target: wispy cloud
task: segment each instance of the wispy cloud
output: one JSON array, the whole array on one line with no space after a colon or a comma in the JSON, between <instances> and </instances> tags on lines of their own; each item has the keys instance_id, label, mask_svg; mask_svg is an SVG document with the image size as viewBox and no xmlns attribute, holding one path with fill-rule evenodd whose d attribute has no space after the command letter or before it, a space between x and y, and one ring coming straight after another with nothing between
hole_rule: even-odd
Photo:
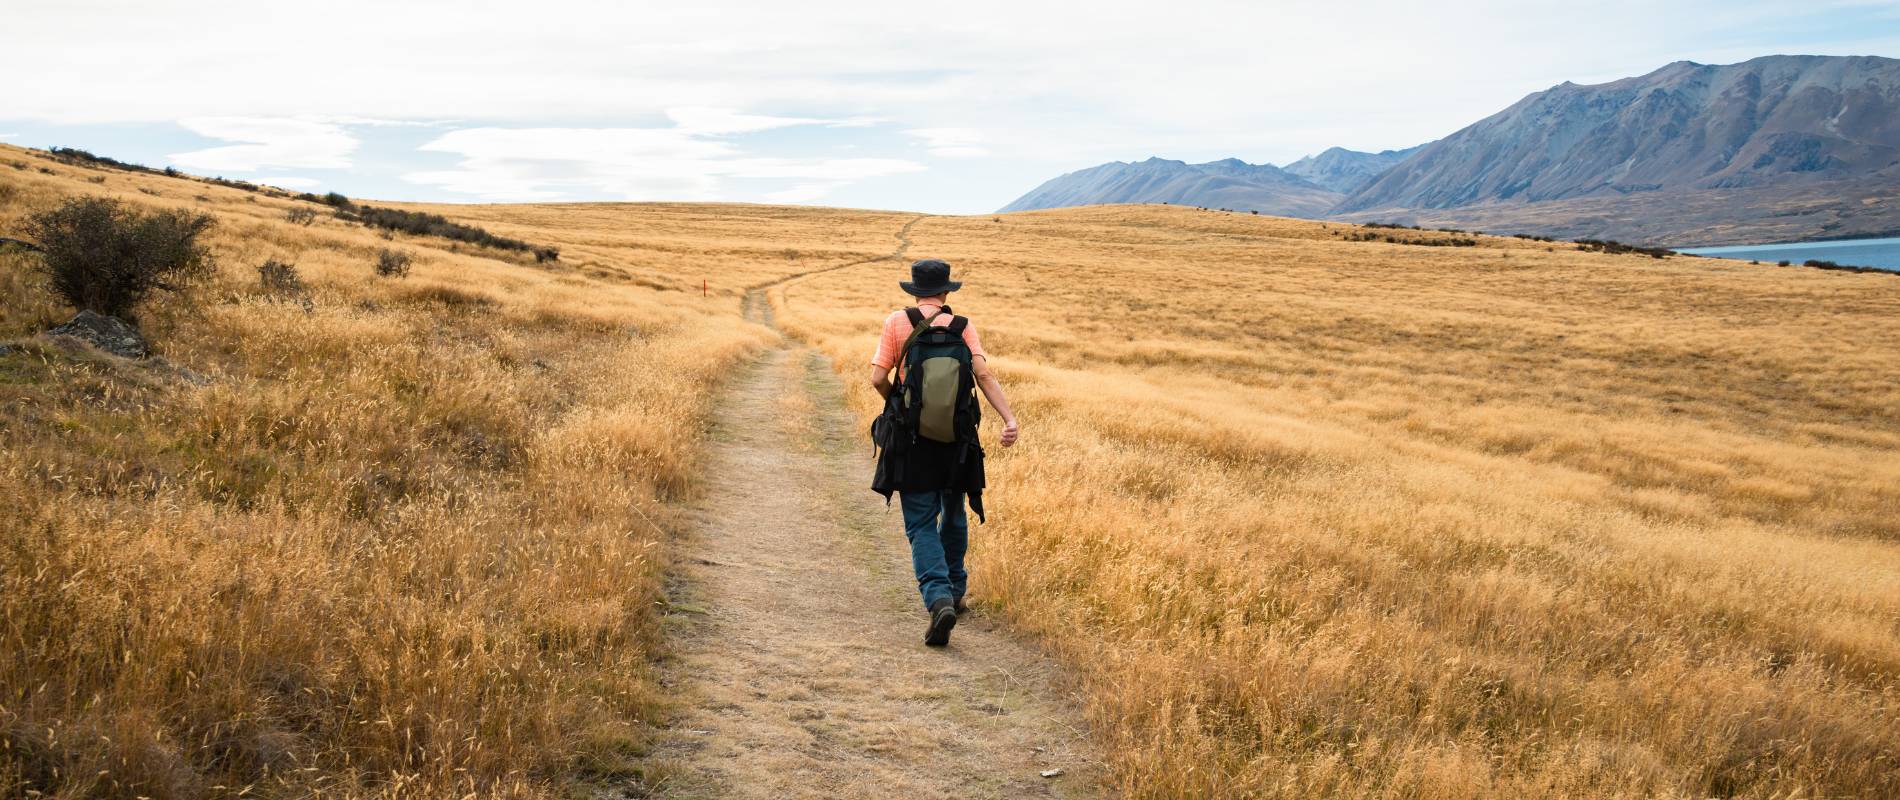
<instances>
[{"instance_id":1,"label":"wispy cloud","mask_svg":"<svg viewBox=\"0 0 1900 800\"><path fill-rule=\"evenodd\" d=\"M985 137L976 129L947 127L944 128L923 128L906 130L907 134L922 139L932 155L950 158L968 158L989 156L991 150L981 145Z\"/></svg>"},{"instance_id":2,"label":"wispy cloud","mask_svg":"<svg viewBox=\"0 0 1900 800\"><path fill-rule=\"evenodd\" d=\"M360 143L357 138L336 123L301 119L242 117L202 117L179 120L182 126L203 136L240 143L170 155L169 159L177 165L201 169L238 172L249 172L267 168L341 169L350 167L350 156Z\"/></svg>"},{"instance_id":3,"label":"wispy cloud","mask_svg":"<svg viewBox=\"0 0 1900 800\"><path fill-rule=\"evenodd\" d=\"M794 181L792 186L764 193L767 198L787 202L814 200L854 181L926 169L912 160L885 158L801 158L769 157L748 153L732 140L733 136L795 126L838 124L828 119L753 115L712 108L669 109L670 128L474 128L451 131L421 146L422 151L458 154L462 159L454 169L410 172L403 179L489 200L525 201L606 195L631 200L675 199L722 200L731 181Z\"/></svg>"}]
</instances>

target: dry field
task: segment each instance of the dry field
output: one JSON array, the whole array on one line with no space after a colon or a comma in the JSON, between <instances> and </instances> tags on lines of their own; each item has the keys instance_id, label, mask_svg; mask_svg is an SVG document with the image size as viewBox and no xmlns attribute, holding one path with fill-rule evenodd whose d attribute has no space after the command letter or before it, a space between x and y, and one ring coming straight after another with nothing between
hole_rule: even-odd
<instances>
[{"instance_id":1,"label":"dry field","mask_svg":"<svg viewBox=\"0 0 1900 800\"><path fill-rule=\"evenodd\" d=\"M967 282L955 305L976 318L1024 420L1025 444L992 452L991 522L975 532L973 591L990 614L1044 645L1077 670L1115 790L1132 797L1355 796L1892 796L1900 748L1900 348L1886 332L1900 311L1900 277L1575 252L1570 246L1486 238L1478 248L1341 241L1349 227L1173 208L1121 207L916 221L909 255L948 258ZM213 212L220 274L187 305L156 304L142 318L163 360L132 363L33 337L69 314L41 291L22 254L0 254L0 386L0 796L551 797L654 780L644 753L673 701L649 667L665 645L658 611L683 501L699 492L710 390L773 337L739 316L744 287L773 283L778 325L832 355L862 413L872 394L856 387L879 319L899 302L893 237L915 214L744 206L646 205L422 207L563 252L557 265L428 237L382 236L321 213L308 228L284 220L297 201L184 180L73 166L0 145L0 235L17 234L23 216L84 193ZM312 303L262 289L254 268L268 257L297 263ZM370 265L385 246L417 253L415 275L377 279Z\"/></svg>"},{"instance_id":2,"label":"dry field","mask_svg":"<svg viewBox=\"0 0 1900 800\"><path fill-rule=\"evenodd\" d=\"M71 315L49 298L19 252L0 255L0 343L19 346L0 358L0 797L40 790L56 797L347 796L563 796L576 780L625 782L664 699L650 672L674 501L690 493L712 384L773 336L739 319L734 284L805 263L787 247L845 249L858 215L767 208L743 226L732 209L645 208L643 247L693 265L690 292L653 290L621 275L684 289L687 275L653 276L611 250L615 231L522 232L572 250L558 267L428 237L381 236L321 212L308 228L285 221L286 210L310 204L187 180L65 165L23 149L0 146L0 235L18 235L24 217L74 195L109 195L141 207L189 206L217 215L211 242L222 270L187 306L157 303L142 317L163 361L138 363L58 347L32 335ZM263 291L254 268L267 259L295 262L312 303ZM385 246L416 253L415 273L405 280L377 278L371 265ZM864 219L866 245L888 253L892 227ZM725 293L701 299L701 275Z\"/></svg>"},{"instance_id":3,"label":"dry field","mask_svg":"<svg viewBox=\"0 0 1900 800\"><path fill-rule=\"evenodd\" d=\"M1024 422L1024 445L991 452L992 522L974 534L972 594L1081 670L1119 792L1132 797L1894 796L1900 748L1900 345L1888 333L1900 312L1900 277L1577 252L1569 246L1487 238L1476 248L1340 241L1342 226L1175 208L1109 207L991 217L925 219L914 227L912 256L949 259L966 283L953 305L975 318ZM887 264L816 274L775 292L780 325L821 347L856 381L878 319L903 300Z\"/></svg>"}]
</instances>

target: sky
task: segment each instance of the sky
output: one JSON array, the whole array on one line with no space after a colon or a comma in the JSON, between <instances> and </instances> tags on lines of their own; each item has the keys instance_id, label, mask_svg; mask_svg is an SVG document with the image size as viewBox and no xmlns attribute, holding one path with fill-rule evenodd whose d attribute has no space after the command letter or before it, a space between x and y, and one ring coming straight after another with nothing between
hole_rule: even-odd
<instances>
[{"instance_id":1,"label":"sky","mask_svg":"<svg viewBox=\"0 0 1900 800\"><path fill-rule=\"evenodd\" d=\"M531 2L199 2L63 0L12 4L0 67L0 143L76 147L133 162L355 197L452 202L675 200L791 203L949 213L989 213L1055 175L1113 160L1232 158L1280 165L1335 145L1364 151L1406 147L1441 137L1564 80L1590 84L1648 72L1676 60L1724 64L1775 53L1900 56L1900 0L1511 2L1169 2L747 3Z\"/></svg>"}]
</instances>

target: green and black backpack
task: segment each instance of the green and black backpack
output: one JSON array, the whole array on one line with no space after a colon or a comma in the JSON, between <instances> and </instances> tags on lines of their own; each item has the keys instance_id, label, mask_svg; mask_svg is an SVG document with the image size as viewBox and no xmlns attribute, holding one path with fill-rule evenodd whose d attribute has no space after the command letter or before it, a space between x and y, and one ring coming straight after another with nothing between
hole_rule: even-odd
<instances>
[{"instance_id":1,"label":"green and black backpack","mask_svg":"<svg viewBox=\"0 0 1900 800\"><path fill-rule=\"evenodd\" d=\"M872 489L886 496L904 486L907 474L927 467L909 462L921 458L946 469L952 487L965 493L973 509L982 520L983 452L978 440L981 407L977 401L972 352L962 337L969 320L952 314L950 324L936 327L933 321L950 312L947 306L928 318L916 306L904 310L914 329L898 354L899 381L887 397L884 411L873 421L871 435L879 456Z\"/></svg>"},{"instance_id":2,"label":"green and black backpack","mask_svg":"<svg viewBox=\"0 0 1900 800\"><path fill-rule=\"evenodd\" d=\"M966 318L953 315L949 325L937 326L932 323L948 309L926 319L919 308L905 309L914 329L900 358L902 385L904 425L915 437L947 444L974 439L980 411L974 399L975 385L971 352L962 335L969 322Z\"/></svg>"}]
</instances>

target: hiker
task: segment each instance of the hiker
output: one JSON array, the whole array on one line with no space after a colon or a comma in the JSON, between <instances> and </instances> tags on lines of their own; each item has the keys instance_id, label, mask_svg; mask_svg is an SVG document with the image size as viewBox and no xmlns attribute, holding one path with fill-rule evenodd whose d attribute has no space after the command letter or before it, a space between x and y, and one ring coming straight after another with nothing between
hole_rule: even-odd
<instances>
[{"instance_id":1,"label":"hiker","mask_svg":"<svg viewBox=\"0 0 1900 800\"><path fill-rule=\"evenodd\" d=\"M951 280L949 264L929 258L911 264L912 280L898 283L916 302L887 316L871 365L870 382L885 399L885 411L873 422L872 435L879 454L872 489L888 499L898 493L919 590L930 618L925 637L926 645L944 647L960 613L966 613L967 574L963 563L969 537L964 502L983 521L984 453L976 438L981 412L974 396L978 388L1005 423L1000 441L1006 448L1016 443L1020 430L1002 388L990 370L977 331L967 318L952 314L946 298L962 284Z\"/></svg>"}]
</instances>

